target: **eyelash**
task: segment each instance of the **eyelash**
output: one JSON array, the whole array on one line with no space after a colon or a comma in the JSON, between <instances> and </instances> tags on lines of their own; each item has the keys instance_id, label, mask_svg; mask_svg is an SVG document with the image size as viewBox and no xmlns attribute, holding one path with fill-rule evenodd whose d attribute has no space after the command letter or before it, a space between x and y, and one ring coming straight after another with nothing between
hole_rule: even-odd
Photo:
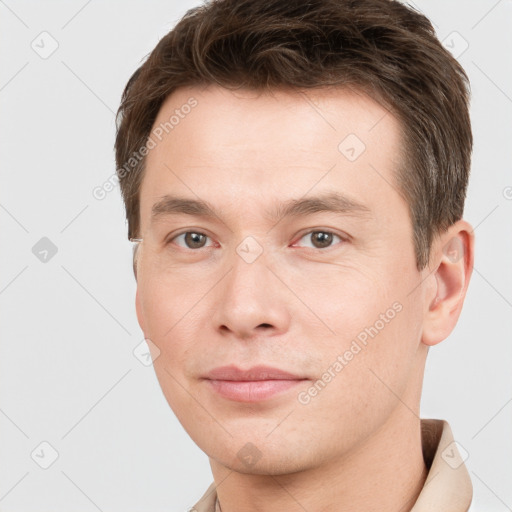
<instances>
[{"instance_id":1,"label":"eyelash","mask_svg":"<svg viewBox=\"0 0 512 512\"><path fill-rule=\"evenodd\" d=\"M321 233L334 235L334 236L339 238L341 242L347 242L349 237L344 237L332 231L328 230L319 229L315 229L307 232L300 236L299 241L306 236L315 233ZM211 239L209 236L202 232L198 231L188 230L175 235L164 244L169 245L180 236L192 233L206 236L206 237ZM306 247L308 249L316 251L326 252L334 248L336 244L324 248ZM198 249L192 249L187 247L177 246L183 249L198 252L203 249L206 249L211 246L202 247Z\"/></svg>"}]
</instances>

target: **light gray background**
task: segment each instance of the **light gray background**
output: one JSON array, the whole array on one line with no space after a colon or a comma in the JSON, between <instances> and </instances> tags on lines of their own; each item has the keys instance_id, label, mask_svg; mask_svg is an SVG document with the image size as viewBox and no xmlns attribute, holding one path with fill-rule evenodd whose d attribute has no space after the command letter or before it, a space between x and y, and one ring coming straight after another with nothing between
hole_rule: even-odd
<instances>
[{"instance_id":1,"label":"light gray background","mask_svg":"<svg viewBox=\"0 0 512 512\"><path fill-rule=\"evenodd\" d=\"M0 308L2 327L0 362L0 512L148 511L185 510L196 502L212 480L207 458L187 436L166 403L151 366L144 366L132 353L143 337L136 321L134 303L135 285L131 265L131 245L126 239L126 226L118 186L100 201L91 192L113 175L114 115L125 83L144 57L195 1L28 1L0 0L0 153L3 184L0 190L1 249ZM471 78L473 94L472 109L475 149L465 217L476 229L476 264L467 300L457 328L447 340L431 349L427 365L421 416L448 419L456 439L469 455L466 462L474 485L474 510L497 511L512 510L512 388L511 355L512 301L511 270L512 158L512 0L447 1L417 0L416 4L434 23L439 37L453 47L459 58ZM43 263L31 250L45 236L59 249ZM58 459L46 470L37 465L51 462L51 450L42 443L46 440L58 453ZM46 55L54 41L59 45L51 56Z\"/></svg>"}]
</instances>

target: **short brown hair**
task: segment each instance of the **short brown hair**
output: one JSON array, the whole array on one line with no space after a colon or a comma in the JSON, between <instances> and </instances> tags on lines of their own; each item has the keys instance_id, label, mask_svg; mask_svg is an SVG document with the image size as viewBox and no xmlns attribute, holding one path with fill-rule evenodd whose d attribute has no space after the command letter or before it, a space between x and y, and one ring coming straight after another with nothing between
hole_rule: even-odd
<instances>
[{"instance_id":1,"label":"short brown hair","mask_svg":"<svg viewBox=\"0 0 512 512\"><path fill-rule=\"evenodd\" d=\"M139 236L140 214L139 199L145 159L139 156L147 141L160 108L167 97L179 87L214 84L227 88L271 89L276 88L312 88L336 86L353 87L369 95L390 110L401 121L404 155L396 176L397 187L409 206L414 235L414 244L418 269L426 267L434 236L462 218L473 144L469 113L469 80L460 64L440 43L429 20L418 11L393 0L211 0L189 11L167 35L162 38L146 60L133 74L125 87L117 117L117 134L115 144L117 172L126 209L129 239Z\"/></svg>"}]
</instances>

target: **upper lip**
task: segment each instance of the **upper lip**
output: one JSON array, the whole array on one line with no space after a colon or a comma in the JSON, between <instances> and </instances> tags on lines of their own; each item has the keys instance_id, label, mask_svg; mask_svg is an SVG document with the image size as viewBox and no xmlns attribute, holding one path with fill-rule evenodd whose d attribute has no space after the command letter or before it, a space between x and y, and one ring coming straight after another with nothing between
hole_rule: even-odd
<instances>
[{"instance_id":1,"label":"upper lip","mask_svg":"<svg viewBox=\"0 0 512 512\"><path fill-rule=\"evenodd\" d=\"M282 380L303 380L304 378L280 369L263 365L254 366L246 370L243 370L233 365L217 367L209 372L208 373L205 378L211 380L242 381Z\"/></svg>"}]
</instances>

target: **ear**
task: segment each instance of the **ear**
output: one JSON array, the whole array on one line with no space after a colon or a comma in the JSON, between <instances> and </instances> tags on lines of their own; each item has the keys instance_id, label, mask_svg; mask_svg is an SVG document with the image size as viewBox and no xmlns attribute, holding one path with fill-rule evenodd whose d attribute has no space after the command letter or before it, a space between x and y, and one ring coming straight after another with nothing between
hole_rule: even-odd
<instances>
[{"instance_id":1,"label":"ear","mask_svg":"<svg viewBox=\"0 0 512 512\"><path fill-rule=\"evenodd\" d=\"M138 243L133 247L132 258L132 266L135 279L137 282L137 273L138 253L139 245Z\"/></svg>"},{"instance_id":2,"label":"ear","mask_svg":"<svg viewBox=\"0 0 512 512\"><path fill-rule=\"evenodd\" d=\"M425 315L423 324L422 341L426 346L432 346L446 339L457 323L463 304L473 268L474 258L474 235L472 226L462 219L454 224L433 242L430 268L429 282L427 287Z\"/></svg>"},{"instance_id":3,"label":"ear","mask_svg":"<svg viewBox=\"0 0 512 512\"><path fill-rule=\"evenodd\" d=\"M145 332L146 334L144 323L144 319L142 310L142 306L139 291L137 287L136 294L135 302L136 308L136 312L139 325L145 336L146 336Z\"/></svg>"}]
</instances>

